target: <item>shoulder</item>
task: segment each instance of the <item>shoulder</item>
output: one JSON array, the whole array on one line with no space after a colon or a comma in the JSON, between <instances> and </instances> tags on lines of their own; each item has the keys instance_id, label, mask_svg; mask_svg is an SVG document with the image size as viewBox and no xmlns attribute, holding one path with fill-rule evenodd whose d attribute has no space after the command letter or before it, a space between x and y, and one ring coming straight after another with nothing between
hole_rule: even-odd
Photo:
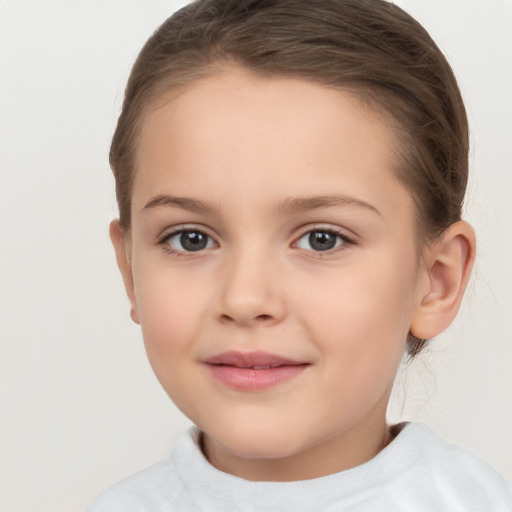
<instances>
[{"instance_id":1,"label":"shoulder","mask_svg":"<svg viewBox=\"0 0 512 512\"><path fill-rule=\"evenodd\" d=\"M440 507L448 505L467 511L512 511L512 487L501 475L473 453L445 441L435 434L431 429L421 422L415 422L407 425L397 438L397 455L407 461L407 478L403 479L406 486L413 486L430 500L436 501Z\"/></svg>"},{"instance_id":2,"label":"shoulder","mask_svg":"<svg viewBox=\"0 0 512 512\"><path fill-rule=\"evenodd\" d=\"M165 505L169 504L180 491L179 484L173 474L168 458L119 482L99 495L93 503L87 507L86 512L108 512L121 511L126 512L159 511L165 509Z\"/></svg>"},{"instance_id":3,"label":"shoulder","mask_svg":"<svg viewBox=\"0 0 512 512\"><path fill-rule=\"evenodd\" d=\"M172 510L195 510L183 481L183 475L177 470L176 457L176 450L181 448L181 452L187 452L193 444L190 430L180 438L172 454L167 458L119 482L99 495L87 508L84 512L160 512Z\"/></svg>"}]
</instances>

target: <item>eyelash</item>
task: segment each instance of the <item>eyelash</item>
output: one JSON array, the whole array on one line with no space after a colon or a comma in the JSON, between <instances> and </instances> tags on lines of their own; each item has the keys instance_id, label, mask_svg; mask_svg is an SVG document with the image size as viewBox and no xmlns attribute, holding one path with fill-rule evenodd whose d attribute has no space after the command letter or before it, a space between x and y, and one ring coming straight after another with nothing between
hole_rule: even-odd
<instances>
[{"instance_id":1,"label":"eyelash","mask_svg":"<svg viewBox=\"0 0 512 512\"><path fill-rule=\"evenodd\" d=\"M197 233L206 237L210 240L214 239L204 230L198 227L194 226L185 226L187 227L182 227L171 232L165 233L162 237L157 240L157 245L160 245L167 253L180 257L193 255L195 252L199 253L203 250L194 251L178 250L173 248L169 243L172 238L185 233Z\"/></svg>"},{"instance_id":2,"label":"eyelash","mask_svg":"<svg viewBox=\"0 0 512 512\"><path fill-rule=\"evenodd\" d=\"M336 236L336 247L322 251L316 251L313 249L303 249L310 253L316 257L325 257L347 249L348 247L356 244L355 240L338 230L331 227L315 226L313 228L306 231L294 242L294 246L301 240L313 233L321 233ZM168 253L180 257L193 255L195 252L200 253L210 246L196 251L191 251L174 249L169 243L172 238L185 233L196 233L206 237L213 242L213 238L204 230L198 227L192 226L186 226L167 233L157 240L157 245L160 245Z\"/></svg>"},{"instance_id":3,"label":"eyelash","mask_svg":"<svg viewBox=\"0 0 512 512\"><path fill-rule=\"evenodd\" d=\"M347 250L351 246L355 245L355 240L339 230L332 227L322 226L320 225L308 230L301 235L294 244L295 245L301 240L309 236L314 233L319 233L331 235L335 237L335 245L333 248L322 251L315 251L314 248L306 251L312 253L311 256L318 258L324 258L336 254L341 251Z\"/></svg>"}]
</instances>

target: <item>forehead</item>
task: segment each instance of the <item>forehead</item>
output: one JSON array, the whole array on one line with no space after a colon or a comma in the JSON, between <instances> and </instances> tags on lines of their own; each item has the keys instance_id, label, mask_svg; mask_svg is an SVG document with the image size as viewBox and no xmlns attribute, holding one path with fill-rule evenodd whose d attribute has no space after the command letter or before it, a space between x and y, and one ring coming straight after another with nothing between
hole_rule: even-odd
<instances>
[{"instance_id":1,"label":"forehead","mask_svg":"<svg viewBox=\"0 0 512 512\"><path fill-rule=\"evenodd\" d=\"M235 68L197 82L163 99L156 108L149 109L142 122L135 169L133 209L142 208L145 201L159 194L191 195L225 204L230 192L248 201L264 191L267 202L278 201L285 196L316 195L329 195L335 192L353 195L364 201L381 201L384 192L409 196L395 177L396 155L396 138L384 115L372 110L352 93L302 80L287 78L263 78L241 69Z\"/></svg>"}]
</instances>

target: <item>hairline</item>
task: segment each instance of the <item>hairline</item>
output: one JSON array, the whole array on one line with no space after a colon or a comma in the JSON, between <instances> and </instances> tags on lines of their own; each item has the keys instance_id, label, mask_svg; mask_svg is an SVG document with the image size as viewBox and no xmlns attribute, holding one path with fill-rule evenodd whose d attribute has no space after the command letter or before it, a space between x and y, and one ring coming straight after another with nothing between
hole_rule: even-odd
<instances>
[{"instance_id":1,"label":"hairline","mask_svg":"<svg viewBox=\"0 0 512 512\"><path fill-rule=\"evenodd\" d=\"M392 152L396 163L391 170L393 175L411 196L414 204L416 244L419 250L433 240L439 237L439 233L429 234L424 228L421 217L421 200L404 178L407 174L405 169L409 164L409 147L414 147L413 137L409 134L404 124L384 105L383 95L393 96L393 101L403 103L402 99L397 95L385 90L384 86L347 79L345 83L334 84L312 76L300 76L298 72L288 71L268 71L242 63L233 56L212 56L212 60L191 66L186 70L188 77L183 72L159 81L144 97L132 134L132 171L130 177L130 211L129 224L122 229L130 231L131 223L131 212L133 188L137 171L137 156L142 149L140 143L144 122L151 113L163 108L190 88L210 79L238 70L242 71L262 80L277 80L294 79L310 83L335 91L346 93L354 100L363 112L375 116L392 130L393 138Z\"/></svg>"}]
</instances>

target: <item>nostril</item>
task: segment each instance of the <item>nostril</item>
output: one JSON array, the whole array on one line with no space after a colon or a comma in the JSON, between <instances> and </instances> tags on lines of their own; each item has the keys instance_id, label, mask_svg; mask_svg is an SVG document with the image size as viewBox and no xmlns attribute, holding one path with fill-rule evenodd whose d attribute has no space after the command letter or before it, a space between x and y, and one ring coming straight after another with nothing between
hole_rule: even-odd
<instances>
[{"instance_id":1,"label":"nostril","mask_svg":"<svg viewBox=\"0 0 512 512\"><path fill-rule=\"evenodd\" d=\"M261 321L267 321L271 319L272 317L270 315L266 314L261 314L263 315L258 315L256 318L256 320Z\"/></svg>"},{"instance_id":2,"label":"nostril","mask_svg":"<svg viewBox=\"0 0 512 512\"><path fill-rule=\"evenodd\" d=\"M255 322L267 322L271 320L273 318L272 315L264 314L262 314L255 317L253 317ZM236 322L237 320L232 316L225 314L220 315L220 320L224 322Z\"/></svg>"}]
</instances>

